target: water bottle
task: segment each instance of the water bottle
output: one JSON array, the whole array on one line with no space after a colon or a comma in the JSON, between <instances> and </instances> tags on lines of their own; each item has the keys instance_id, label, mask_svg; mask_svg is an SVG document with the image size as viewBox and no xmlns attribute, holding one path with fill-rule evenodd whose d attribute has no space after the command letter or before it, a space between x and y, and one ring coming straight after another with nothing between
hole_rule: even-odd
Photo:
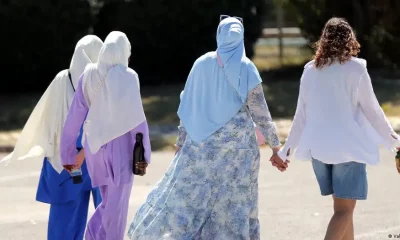
<instances>
[{"instance_id":1,"label":"water bottle","mask_svg":"<svg viewBox=\"0 0 400 240\"><path fill-rule=\"evenodd\" d=\"M144 150L143 141L143 134L141 133L137 133L136 136L136 142L134 146L133 155L133 168L132 170L134 175L143 175L142 170L136 168L136 163L139 162L143 162L145 161L144 154L145 148Z\"/></svg>"},{"instance_id":2,"label":"water bottle","mask_svg":"<svg viewBox=\"0 0 400 240\"><path fill-rule=\"evenodd\" d=\"M78 169L73 169L71 172L71 177L74 185L75 184L79 184L83 182L82 173L81 169L80 168Z\"/></svg>"}]
</instances>

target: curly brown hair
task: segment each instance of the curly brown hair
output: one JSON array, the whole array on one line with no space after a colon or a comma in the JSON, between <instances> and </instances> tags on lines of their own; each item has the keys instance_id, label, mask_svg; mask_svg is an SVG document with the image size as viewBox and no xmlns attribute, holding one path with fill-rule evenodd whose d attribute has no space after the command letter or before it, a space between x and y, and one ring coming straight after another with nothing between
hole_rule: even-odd
<instances>
[{"instance_id":1,"label":"curly brown hair","mask_svg":"<svg viewBox=\"0 0 400 240\"><path fill-rule=\"evenodd\" d=\"M331 18L325 25L320 38L313 46L316 52L313 58L315 61L314 65L318 68L321 68L326 65L329 65L338 60L341 64L349 60L352 56L356 57L360 51L360 45L356 38L355 34L352 28L346 20L341 18Z\"/></svg>"}]
</instances>

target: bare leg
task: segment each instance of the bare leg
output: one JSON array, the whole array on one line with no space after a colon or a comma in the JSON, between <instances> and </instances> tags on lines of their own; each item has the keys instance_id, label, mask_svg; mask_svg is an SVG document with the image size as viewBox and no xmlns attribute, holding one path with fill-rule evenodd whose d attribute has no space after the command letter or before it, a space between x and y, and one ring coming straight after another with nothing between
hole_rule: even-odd
<instances>
[{"instance_id":1,"label":"bare leg","mask_svg":"<svg viewBox=\"0 0 400 240\"><path fill-rule=\"evenodd\" d=\"M341 239L344 240L354 240L354 232L353 219L352 217L350 225L348 226L345 234L343 238Z\"/></svg>"},{"instance_id":2,"label":"bare leg","mask_svg":"<svg viewBox=\"0 0 400 240\"><path fill-rule=\"evenodd\" d=\"M325 240L341 240L354 239L354 234L347 233L348 231L352 231L352 226L353 212L356 204L356 200L344 199L333 197L334 203L334 214L330 222L326 233ZM348 235L353 237L351 238L343 238L348 236Z\"/></svg>"}]
</instances>

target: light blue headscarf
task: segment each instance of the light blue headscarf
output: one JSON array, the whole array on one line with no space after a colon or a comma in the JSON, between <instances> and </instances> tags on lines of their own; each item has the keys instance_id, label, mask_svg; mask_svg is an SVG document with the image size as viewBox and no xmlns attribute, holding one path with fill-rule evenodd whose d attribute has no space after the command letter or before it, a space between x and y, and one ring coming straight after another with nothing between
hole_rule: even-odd
<instances>
[{"instance_id":1,"label":"light blue headscarf","mask_svg":"<svg viewBox=\"0 0 400 240\"><path fill-rule=\"evenodd\" d=\"M244 104L247 98L248 92L261 83L261 79L255 65L245 56L244 41L244 29L242 23L235 18L227 18L220 22L217 31L217 51L207 53L196 60L190 72L183 92L181 95L181 102L178 111L178 115L191 139L198 143L201 142L225 125L228 121L234 117ZM240 99L227 81L224 75L224 71L219 67L217 60L217 52L220 57L224 66L226 74L229 80L241 97Z\"/></svg>"}]
</instances>

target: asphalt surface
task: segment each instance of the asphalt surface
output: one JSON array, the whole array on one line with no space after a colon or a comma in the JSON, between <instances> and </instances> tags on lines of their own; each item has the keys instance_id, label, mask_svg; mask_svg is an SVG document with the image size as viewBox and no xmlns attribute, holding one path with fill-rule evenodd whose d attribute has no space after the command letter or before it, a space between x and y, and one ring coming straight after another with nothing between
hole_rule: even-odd
<instances>
[{"instance_id":1,"label":"asphalt surface","mask_svg":"<svg viewBox=\"0 0 400 240\"><path fill-rule=\"evenodd\" d=\"M262 160L259 179L259 212L262 239L275 240L293 239L297 240L316 239L323 239L325 230L332 213L332 201L330 197L321 197L310 162L292 161L288 172L282 173L271 167L268 160L271 153L270 149L262 149ZM0 240L46 240L46 235L49 206L35 201L36 189L42 162L16 161L5 167L0 165ZM368 200L358 202L355 214L355 227L356 239L400 239L400 177L394 167L393 154L382 150L381 162L378 166L368 167L369 193ZM144 201L151 188L163 175L173 157L173 152L157 152L153 154L152 163L148 170L148 175L136 178L131 196L128 221L128 225L140 204ZM91 206L89 215L93 213L93 206ZM5 155L0 154L0 159Z\"/></svg>"}]
</instances>

